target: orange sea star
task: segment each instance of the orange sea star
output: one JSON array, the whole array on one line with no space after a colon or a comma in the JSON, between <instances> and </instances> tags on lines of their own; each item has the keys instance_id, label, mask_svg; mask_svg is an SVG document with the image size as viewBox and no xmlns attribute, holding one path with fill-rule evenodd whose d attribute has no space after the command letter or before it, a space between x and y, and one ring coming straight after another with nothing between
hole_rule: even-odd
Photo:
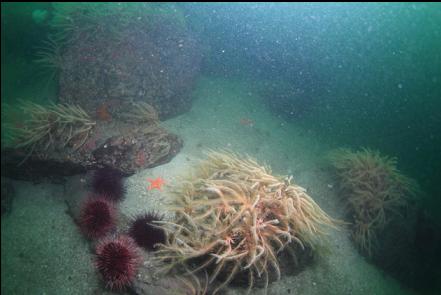
<instances>
[{"instance_id":1,"label":"orange sea star","mask_svg":"<svg viewBox=\"0 0 441 295\"><path fill-rule=\"evenodd\" d=\"M158 190L162 190L162 185L166 184L165 183L164 179L160 178L162 177L158 177L155 179L150 179L149 177L148 181L152 184L149 185L148 190L151 190L157 188Z\"/></svg>"}]
</instances>

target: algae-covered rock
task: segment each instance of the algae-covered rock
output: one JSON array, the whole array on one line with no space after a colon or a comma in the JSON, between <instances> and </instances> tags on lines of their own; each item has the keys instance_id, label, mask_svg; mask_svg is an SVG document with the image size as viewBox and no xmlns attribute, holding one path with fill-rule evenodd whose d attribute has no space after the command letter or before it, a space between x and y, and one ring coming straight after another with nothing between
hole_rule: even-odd
<instances>
[{"instance_id":1,"label":"algae-covered rock","mask_svg":"<svg viewBox=\"0 0 441 295\"><path fill-rule=\"evenodd\" d=\"M202 58L202 52L199 40L187 27L176 9L169 13L146 13L151 4L135 4L130 5L124 4L116 8L111 5L106 6L109 11L105 14L101 8L94 8L89 6L62 13L72 21L53 24L55 32L65 33L66 37L61 41L56 40L53 47L59 48L56 65L59 69L59 98L62 102L79 105L92 114L104 103L110 100L129 100L146 102L154 106L158 111L161 119L172 117L189 110L192 99L190 95L198 75ZM137 11L132 5L141 5Z\"/></svg>"}]
</instances>

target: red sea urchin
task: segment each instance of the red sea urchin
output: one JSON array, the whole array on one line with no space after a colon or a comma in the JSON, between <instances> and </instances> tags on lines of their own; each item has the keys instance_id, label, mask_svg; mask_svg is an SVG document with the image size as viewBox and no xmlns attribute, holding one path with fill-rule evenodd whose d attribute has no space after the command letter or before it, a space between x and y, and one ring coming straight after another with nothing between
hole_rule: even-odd
<instances>
[{"instance_id":1,"label":"red sea urchin","mask_svg":"<svg viewBox=\"0 0 441 295\"><path fill-rule=\"evenodd\" d=\"M92 180L92 186L93 190L96 194L104 196L112 201L121 201L124 197L126 191L123 179L123 176L121 172L113 168L108 167L104 167L95 171Z\"/></svg>"},{"instance_id":2,"label":"red sea urchin","mask_svg":"<svg viewBox=\"0 0 441 295\"><path fill-rule=\"evenodd\" d=\"M135 241L139 246L147 250L154 250L155 245L159 243L165 243L165 239L166 239L164 231L156 226L152 221L159 221L164 218L157 213L153 212L151 212L135 217L130 227L129 234Z\"/></svg>"},{"instance_id":3,"label":"red sea urchin","mask_svg":"<svg viewBox=\"0 0 441 295\"><path fill-rule=\"evenodd\" d=\"M96 257L95 264L102 277L106 284L106 286L112 290L121 290L130 285L135 277L141 259L138 248L130 237L124 236L120 236L113 239L106 239L98 243L96 250Z\"/></svg>"},{"instance_id":4,"label":"red sea urchin","mask_svg":"<svg viewBox=\"0 0 441 295\"><path fill-rule=\"evenodd\" d=\"M82 207L79 220L79 224L82 231L88 238L93 239L100 238L102 237L115 227L116 221L116 212L115 208L112 203L102 198L88 198L84 203Z\"/></svg>"}]
</instances>

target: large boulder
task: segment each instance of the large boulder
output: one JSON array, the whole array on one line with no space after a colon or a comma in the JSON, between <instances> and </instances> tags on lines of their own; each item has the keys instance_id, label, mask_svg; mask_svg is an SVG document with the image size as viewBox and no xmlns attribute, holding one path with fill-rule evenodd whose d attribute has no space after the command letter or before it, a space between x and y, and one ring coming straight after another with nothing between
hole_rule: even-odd
<instances>
[{"instance_id":1,"label":"large boulder","mask_svg":"<svg viewBox=\"0 0 441 295\"><path fill-rule=\"evenodd\" d=\"M202 56L201 46L194 34L186 28L185 24L171 17L157 16L150 16L149 20L139 19L132 19L123 21L117 17L101 17L88 22L80 22L84 15L75 14L70 17L79 18L78 24L65 46L60 57L59 98L61 102L79 105L92 115L104 103L115 100L126 101L141 101L153 105L162 119L173 117L190 109L192 99L190 95L199 72Z\"/></svg>"},{"instance_id":2,"label":"large boulder","mask_svg":"<svg viewBox=\"0 0 441 295\"><path fill-rule=\"evenodd\" d=\"M125 175L130 175L140 170L157 166L169 162L180 150L183 144L181 139L157 124L143 125L136 127L131 124L120 121L104 122L98 121L85 142L79 142L83 138L73 139L67 144L60 138L53 138L53 142L48 146L39 144L32 148L28 147L20 148L7 148L2 151L2 175L15 179L32 180L37 180L43 177L56 177L73 175L100 168L105 166L115 168Z\"/></svg>"}]
</instances>

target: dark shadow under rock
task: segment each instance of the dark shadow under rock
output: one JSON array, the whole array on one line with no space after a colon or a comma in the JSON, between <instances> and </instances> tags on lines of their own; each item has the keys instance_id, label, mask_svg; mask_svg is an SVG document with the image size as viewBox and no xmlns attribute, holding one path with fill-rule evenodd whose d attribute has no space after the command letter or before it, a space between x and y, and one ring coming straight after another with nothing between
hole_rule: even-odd
<instances>
[{"instance_id":1,"label":"dark shadow under rock","mask_svg":"<svg viewBox=\"0 0 441 295\"><path fill-rule=\"evenodd\" d=\"M437 276L437 271L441 265L441 259L439 254L441 251L441 227L434 222L426 213L414 206L410 206L402 216L392 219L385 229L381 232L377 247L372 258L373 262L405 285L409 287L424 293L439 287L439 280Z\"/></svg>"},{"instance_id":2,"label":"dark shadow under rock","mask_svg":"<svg viewBox=\"0 0 441 295\"><path fill-rule=\"evenodd\" d=\"M8 180L2 177L1 180L1 215L8 214L11 212L12 208L13 199L15 194L15 191L11 181Z\"/></svg>"}]
</instances>

